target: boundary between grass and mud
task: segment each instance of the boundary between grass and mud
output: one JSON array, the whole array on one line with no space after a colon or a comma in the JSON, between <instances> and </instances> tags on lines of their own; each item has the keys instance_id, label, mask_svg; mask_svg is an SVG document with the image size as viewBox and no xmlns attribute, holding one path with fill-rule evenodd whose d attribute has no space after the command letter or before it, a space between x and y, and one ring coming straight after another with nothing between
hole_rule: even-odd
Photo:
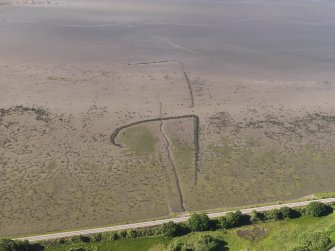
<instances>
[{"instance_id":1,"label":"boundary between grass and mud","mask_svg":"<svg viewBox=\"0 0 335 251\"><path fill-rule=\"evenodd\" d=\"M83 230L71 231L49 234L16 238L15 240L27 240L32 243L37 242L51 240L56 239L67 238L76 236L94 234L108 232L131 229L142 228L157 226L161 225L170 221L172 221L176 223L185 222L190 218L190 213L180 217L150 221L130 224L120 225L107 227L95 228ZM335 203L335 198L329 198L325 199L310 200L297 202L277 204L273 205L247 208L239 210L244 214L249 214L253 211L263 212L275 209L280 209L281 207L285 207L296 208L306 206L312 202L331 203ZM219 217L224 216L229 212L235 212L233 211L222 211L224 212L210 213L206 214L211 218L215 218Z\"/></svg>"}]
</instances>

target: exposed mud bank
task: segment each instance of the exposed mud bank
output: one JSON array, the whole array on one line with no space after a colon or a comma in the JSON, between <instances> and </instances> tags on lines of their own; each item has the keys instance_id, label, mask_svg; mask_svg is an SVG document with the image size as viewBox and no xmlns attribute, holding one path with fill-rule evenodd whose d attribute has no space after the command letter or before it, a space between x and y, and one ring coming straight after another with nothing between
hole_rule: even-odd
<instances>
[{"instance_id":1,"label":"exposed mud bank","mask_svg":"<svg viewBox=\"0 0 335 251\"><path fill-rule=\"evenodd\" d=\"M189 79L188 73L187 73L185 69L185 64L181 61L176 59L173 59L169 60L160 60L154 61L140 62L130 63L126 64L129 66L136 65L145 65L156 64L160 64L172 62L178 63L180 65L180 69L185 79L187 86L190 98L190 108L193 108L194 106L194 98L193 91L191 86L191 82Z\"/></svg>"}]
</instances>

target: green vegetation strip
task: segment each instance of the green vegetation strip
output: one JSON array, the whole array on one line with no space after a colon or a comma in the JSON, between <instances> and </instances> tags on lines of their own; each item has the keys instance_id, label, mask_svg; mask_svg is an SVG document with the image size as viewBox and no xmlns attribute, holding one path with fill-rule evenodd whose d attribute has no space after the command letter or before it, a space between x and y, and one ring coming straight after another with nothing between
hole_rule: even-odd
<instances>
[{"instance_id":1,"label":"green vegetation strip","mask_svg":"<svg viewBox=\"0 0 335 251\"><path fill-rule=\"evenodd\" d=\"M211 220L206 213L195 213L184 223L168 222L156 227L124 230L120 231L78 236L69 238L31 244L27 241L0 240L0 251L39 250L71 250L75 251L106 250L168 250L172 251L183 250L197 251L204 250L282 250L300 251L327 250L335 243L335 217L333 213L333 207L316 201L310 203L306 206L294 209L287 207L260 212L254 211L247 215L240 211L230 212L225 215Z\"/></svg>"}]
</instances>

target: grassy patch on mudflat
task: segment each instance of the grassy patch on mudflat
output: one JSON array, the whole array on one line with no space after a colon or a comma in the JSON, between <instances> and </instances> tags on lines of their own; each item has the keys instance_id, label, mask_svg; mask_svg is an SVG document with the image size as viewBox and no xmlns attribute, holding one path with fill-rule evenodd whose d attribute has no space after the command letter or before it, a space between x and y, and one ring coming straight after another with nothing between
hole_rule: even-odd
<instances>
[{"instance_id":1,"label":"grassy patch on mudflat","mask_svg":"<svg viewBox=\"0 0 335 251\"><path fill-rule=\"evenodd\" d=\"M129 150L130 148L130 150L138 155L143 155L153 153L155 150L155 145L159 140L152 133L149 129L143 126L141 127L133 127L125 129L120 133L120 142L126 145Z\"/></svg>"}]
</instances>

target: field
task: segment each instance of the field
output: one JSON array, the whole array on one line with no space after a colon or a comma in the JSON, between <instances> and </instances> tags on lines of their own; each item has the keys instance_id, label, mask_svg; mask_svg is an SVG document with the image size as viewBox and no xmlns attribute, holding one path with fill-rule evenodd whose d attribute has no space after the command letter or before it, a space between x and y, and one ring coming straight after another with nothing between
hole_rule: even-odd
<instances>
[{"instance_id":1,"label":"field","mask_svg":"<svg viewBox=\"0 0 335 251\"><path fill-rule=\"evenodd\" d=\"M287 250L291 250L296 247L301 245L308 235L315 233L322 233L330 237L333 243L335 242L334 226L334 213L325 217L319 218L304 216L300 218L282 221L272 222L268 222L222 231L222 230L198 233L192 233L185 236L172 238L156 237L142 238L133 240L129 239L125 240L109 241L99 243L81 244L56 245L47 247L45 250L60 251L75 247L98 248L98 250L121 250L125 251L140 250L168 250L175 243L195 243L200 235L209 235L222 238L225 243L225 250L235 251L270 250L276 251Z\"/></svg>"},{"instance_id":2,"label":"field","mask_svg":"<svg viewBox=\"0 0 335 251\"><path fill-rule=\"evenodd\" d=\"M316 193L334 191L335 135L335 78L333 70L334 56L326 53L332 50L324 41L333 44L333 37L325 37L320 42L317 35L299 46L295 43L311 33L299 28L308 25L315 29L303 16L286 18L292 30L286 35L276 14L272 20L266 11L275 12L277 4L264 1L265 11L249 10L260 18L255 21L243 11L243 4L225 4L227 10L212 3L208 7L220 21L212 21L210 14L201 19L197 14L203 12L201 3L195 5L194 13L189 14L186 1L180 8L173 3L159 5L147 2L154 9L148 13L144 7L135 14L128 5L119 3L108 7L114 16L97 5L92 10L79 1L69 1L74 5L42 5L43 1L34 1L35 5L31 7L28 1L7 1L0 8L0 33L7 34L1 40L0 81L0 236L15 236L138 221L173 215L189 211L232 207L300 198ZM229 9L240 18L249 18L248 27L256 33L262 30L270 32L272 38L245 37L235 30L245 29L244 20L235 20ZM332 22L334 18L325 0L321 7L325 12L322 20ZM298 2L293 5L312 11L310 15L320 18L317 11L313 12L311 5ZM326 22L318 25L317 34L328 34ZM275 41L284 54L275 50L271 42ZM289 12L290 5L286 3L279 6ZM270 18L276 31L267 26ZM216 11L217 6L224 14ZM261 42L267 44L259 48Z\"/></svg>"}]
</instances>

